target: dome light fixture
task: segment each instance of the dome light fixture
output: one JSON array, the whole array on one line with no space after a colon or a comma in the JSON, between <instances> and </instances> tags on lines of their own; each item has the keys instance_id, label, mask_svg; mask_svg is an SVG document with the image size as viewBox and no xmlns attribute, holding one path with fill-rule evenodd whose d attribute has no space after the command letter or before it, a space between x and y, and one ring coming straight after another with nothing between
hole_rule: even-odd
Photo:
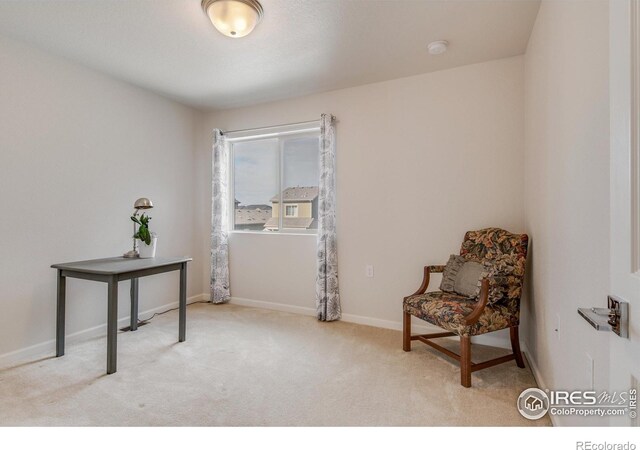
<instances>
[{"instance_id":1,"label":"dome light fixture","mask_svg":"<svg viewBox=\"0 0 640 450\"><path fill-rule=\"evenodd\" d=\"M440 41L435 41L428 44L428 50L430 54L435 55L439 55L447 51L448 43L446 40L438 40Z\"/></svg>"},{"instance_id":2,"label":"dome light fixture","mask_svg":"<svg viewBox=\"0 0 640 450\"><path fill-rule=\"evenodd\" d=\"M263 15L263 9L261 4L256 0L202 0L201 6L217 30L224 35L229 37L236 38L244 37L250 33L260 21Z\"/></svg>"}]
</instances>

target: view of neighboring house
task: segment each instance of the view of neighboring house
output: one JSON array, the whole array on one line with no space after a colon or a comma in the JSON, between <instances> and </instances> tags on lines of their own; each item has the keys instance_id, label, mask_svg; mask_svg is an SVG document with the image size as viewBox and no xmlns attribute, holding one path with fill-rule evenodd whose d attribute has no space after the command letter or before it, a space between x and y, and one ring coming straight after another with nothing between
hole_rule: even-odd
<instances>
[{"instance_id":1,"label":"view of neighboring house","mask_svg":"<svg viewBox=\"0 0 640 450\"><path fill-rule=\"evenodd\" d=\"M282 229L313 229L317 228L318 197L319 189L317 186L304 187L287 187L282 193L283 208L284 216L282 219ZM279 198L276 196L271 199L272 207L272 215L264 226L264 230L271 231L278 230L279 226Z\"/></svg>"},{"instance_id":2,"label":"view of neighboring house","mask_svg":"<svg viewBox=\"0 0 640 450\"><path fill-rule=\"evenodd\" d=\"M265 223L272 217L272 207L268 205L240 205L239 201L235 199L235 212L234 229L244 231L262 231L265 227Z\"/></svg>"}]
</instances>

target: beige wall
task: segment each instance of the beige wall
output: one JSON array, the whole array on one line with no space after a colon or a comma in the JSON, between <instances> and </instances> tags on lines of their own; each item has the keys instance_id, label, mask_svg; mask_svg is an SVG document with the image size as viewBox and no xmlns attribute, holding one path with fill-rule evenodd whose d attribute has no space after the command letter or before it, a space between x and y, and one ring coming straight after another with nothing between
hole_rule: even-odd
<instances>
[{"instance_id":1,"label":"beige wall","mask_svg":"<svg viewBox=\"0 0 640 450\"><path fill-rule=\"evenodd\" d=\"M55 331L56 272L49 267L52 263L119 255L131 247L132 224L129 219L136 197L149 196L154 202L151 226L159 235L158 250L159 255L193 254L196 258L189 272L189 295L202 293L202 262L194 232L194 145L196 112L160 97L21 44L0 38L0 224L0 363L7 360L3 354L42 343L36 350L51 349ZM106 323L106 287L102 284L70 279L68 283L67 330L70 334ZM166 274L140 280L140 311L178 301L178 274ZM120 286L120 318L128 315L128 282Z\"/></svg>"},{"instance_id":2,"label":"beige wall","mask_svg":"<svg viewBox=\"0 0 640 450\"><path fill-rule=\"evenodd\" d=\"M605 306L609 283L609 135L608 62L608 5L606 1L563 2L545 1L541 6L525 58L526 124L525 186L526 226L531 235L529 295L526 311L530 321L530 331L526 336L526 343L546 387L579 389L591 387L587 372L587 352L595 361L595 387L602 390L608 388L608 338L594 330L575 312L579 306ZM585 424L591 422L571 417L557 418L561 424ZM593 421L606 423L606 418Z\"/></svg>"},{"instance_id":3,"label":"beige wall","mask_svg":"<svg viewBox=\"0 0 640 450\"><path fill-rule=\"evenodd\" d=\"M339 273L344 314L351 320L356 316L368 317L378 325L400 326L402 298L420 285L423 264L445 263L451 253L457 253L465 231L490 226L500 226L516 232L523 231L523 57L514 57L433 73L336 91L296 99L213 113L203 118L200 136L200 196L202 236L209 237L210 197L210 140L212 127L231 130L313 120L326 111L337 116L338 223ZM315 236L232 234L230 239L232 296L314 309ZM365 278L366 264L375 265L375 278ZM207 245L202 245L201 258L207 255Z\"/></svg>"}]
</instances>

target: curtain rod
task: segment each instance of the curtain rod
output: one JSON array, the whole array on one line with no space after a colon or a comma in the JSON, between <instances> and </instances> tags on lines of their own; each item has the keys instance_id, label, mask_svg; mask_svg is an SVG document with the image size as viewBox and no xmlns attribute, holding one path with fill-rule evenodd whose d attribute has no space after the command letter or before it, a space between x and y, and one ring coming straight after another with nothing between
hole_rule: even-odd
<instances>
[{"instance_id":1,"label":"curtain rod","mask_svg":"<svg viewBox=\"0 0 640 450\"><path fill-rule=\"evenodd\" d=\"M300 122L263 127L243 129L237 130L223 131L223 134L237 133L244 132L255 132L269 130L269 129L285 127L290 126L294 126L310 124L315 124L320 122L320 119L316 119L316 120Z\"/></svg>"}]
</instances>

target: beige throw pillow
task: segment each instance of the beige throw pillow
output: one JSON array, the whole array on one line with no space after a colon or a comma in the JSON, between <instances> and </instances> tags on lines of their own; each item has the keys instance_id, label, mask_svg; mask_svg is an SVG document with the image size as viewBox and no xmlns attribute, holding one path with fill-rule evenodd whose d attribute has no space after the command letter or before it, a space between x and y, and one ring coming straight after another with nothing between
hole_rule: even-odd
<instances>
[{"instance_id":1,"label":"beige throw pillow","mask_svg":"<svg viewBox=\"0 0 640 450\"><path fill-rule=\"evenodd\" d=\"M457 255L451 255L449 260L443 272L443 276L440 288L442 291L454 293L467 297L474 298L478 297L480 290L480 283L481 279L487 276L487 269L483 264L473 261L467 261L464 257Z\"/></svg>"},{"instance_id":2,"label":"beige throw pillow","mask_svg":"<svg viewBox=\"0 0 640 450\"><path fill-rule=\"evenodd\" d=\"M455 288L455 280L460 269L464 265L465 261L464 257L457 255L451 255L444 269L441 283L440 290L453 293Z\"/></svg>"}]
</instances>

